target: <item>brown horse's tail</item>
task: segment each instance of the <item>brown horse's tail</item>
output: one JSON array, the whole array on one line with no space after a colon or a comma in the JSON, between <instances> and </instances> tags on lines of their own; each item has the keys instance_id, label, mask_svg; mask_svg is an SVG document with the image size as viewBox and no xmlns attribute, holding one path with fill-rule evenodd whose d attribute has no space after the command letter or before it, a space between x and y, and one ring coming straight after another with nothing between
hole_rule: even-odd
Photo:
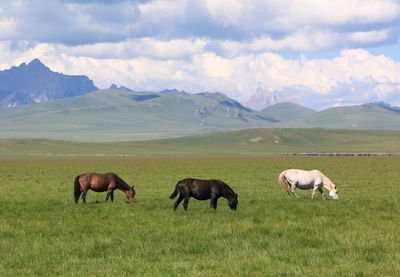
<instances>
[{"instance_id":1,"label":"brown horse's tail","mask_svg":"<svg viewBox=\"0 0 400 277\"><path fill-rule=\"evenodd\" d=\"M75 203L77 204L82 191L81 190L80 182L79 181L79 177L81 176L77 176L75 179L74 184L74 191Z\"/></svg>"},{"instance_id":2,"label":"brown horse's tail","mask_svg":"<svg viewBox=\"0 0 400 277\"><path fill-rule=\"evenodd\" d=\"M279 182L283 187L286 191L289 198L290 194L290 186L287 181L285 177L285 175L286 171L283 171L279 176Z\"/></svg>"},{"instance_id":3,"label":"brown horse's tail","mask_svg":"<svg viewBox=\"0 0 400 277\"><path fill-rule=\"evenodd\" d=\"M176 185L175 189L172 194L171 193L170 199L174 199L177 195L179 190L178 191L178 187L181 181L179 181Z\"/></svg>"}]
</instances>

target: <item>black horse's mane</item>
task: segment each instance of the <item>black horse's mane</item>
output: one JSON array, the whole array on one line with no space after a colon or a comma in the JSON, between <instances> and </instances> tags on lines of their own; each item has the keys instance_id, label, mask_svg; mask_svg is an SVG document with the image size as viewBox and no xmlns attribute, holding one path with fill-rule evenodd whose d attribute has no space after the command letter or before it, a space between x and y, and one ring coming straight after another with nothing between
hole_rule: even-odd
<instances>
[{"instance_id":1,"label":"black horse's mane","mask_svg":"<svg viewBox=\"0 0 400 277\"><path fill-rule=\"evenodd\" d=\"M125 190L130 190L131 188L128 184L117 175L116 176L116 177L119 187Z\"/></svg>"},{"instance_id":2,"label":"black horse's mane","mask_svg":"<svg viewBox=\"0 0 400 277\"><path fill-rule=\"evenodd\" d=\"M218 182L224 185L224 189L226 189L226 192L232 195L233 196L235 195L235 191L234 193L233 189L230 188L229 185L228 185L224 182L220 180L217 180Z\"/></svg>"}]
</instances>

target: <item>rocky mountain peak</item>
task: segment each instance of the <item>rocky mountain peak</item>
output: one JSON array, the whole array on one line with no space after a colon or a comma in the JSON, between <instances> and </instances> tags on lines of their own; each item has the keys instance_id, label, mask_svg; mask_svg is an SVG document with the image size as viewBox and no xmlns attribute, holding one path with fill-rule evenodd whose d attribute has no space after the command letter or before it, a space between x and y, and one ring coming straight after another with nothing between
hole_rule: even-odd
<instances>
[{"instance_id":1,"label":"rocky mountain peak","mask_svg":"<svg viewBox=\"0 0 400 277\"><path fill-rule=\"evenodd\" d=\"M129 88L124 86L119 86L119 87L115 84L113 82L109 88L109 89L120 90L128 92L132 92L134 91Z\"/></svg>"},{"instance_id":2,"label":"rocky mountain peak","mask_svg":"<svg viewBox=\"0 0 400 277\"><path fill-rule=\"evenodd\" d=\"M245 105L255 110L260 111L265 108L272 105L282 102L286 101L280 98L272 92L266 89L259 87L258 87L255 93L256 94L251 95L247 101Z\"/></svg>"},{"instance_id":3,"label":"rocky mountain peak","mask_svg":"<svg viewBox=\"0 0 400 277\"><path fill-rule=\"evenodd\" d=\"M38 102L43 102L57 99L82 95L98 89L88 77L84 76L66 75L52 71L37 58L27 64L23 63L18 66L14 66L7 70L0 71L0 106L12 106L28 104Z\"/></svg>"},{"instance_id":4,"label":"rocky mountain peak","mask_svg":"<svg viewBox=\"0 0 400 277\"><path fill-rule=\"evenodd\" d=\"M42 63L39 59L36 58L30 62L27 66L27 67L34 68L38 69L38 68L42 69L46 69L50 70L49 68Z\"/></svg>"}]
</instances>

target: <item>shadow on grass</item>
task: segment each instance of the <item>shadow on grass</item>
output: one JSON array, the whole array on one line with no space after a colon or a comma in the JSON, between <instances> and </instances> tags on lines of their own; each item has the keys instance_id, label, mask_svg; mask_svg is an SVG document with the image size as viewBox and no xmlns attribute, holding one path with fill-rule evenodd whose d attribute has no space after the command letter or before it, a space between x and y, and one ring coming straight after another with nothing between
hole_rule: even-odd
<instances>
[{"instance_id":1,"label":"shadow on grass","mask_svg":"<svg viewBox=\"0 0 400 277\"><path fill-rule=\"evenodd\" d=\"M112 202L109 203L103 200L104 201L98 200L97 200L93 202L89 202L83 203L81 204L88 205L103 204L108 204L112 205L114 203ZM128 201L124 201L125 204L134 204ZM135 202L136 204L136 201Z\"/></svg>"}]
</instances>

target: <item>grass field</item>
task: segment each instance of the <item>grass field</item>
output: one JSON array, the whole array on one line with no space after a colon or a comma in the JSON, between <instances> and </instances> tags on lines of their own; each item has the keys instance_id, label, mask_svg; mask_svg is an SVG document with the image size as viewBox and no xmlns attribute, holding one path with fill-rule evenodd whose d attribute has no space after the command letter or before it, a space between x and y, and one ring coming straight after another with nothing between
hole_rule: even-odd
<instances>
[{"instance_id":1,"label":"grass field","mask_svg":"<svg viewBox=\"0 0 400 277\"><path fill-rule=\"evenodd\" d=\"M0 158L0 276L228 276L397 276L400 271L399 208L400 191L397 182L400 170L400 157L321 157L175 158L103 158L38 159ZM209 201L190 200L187 213L180 205L175 213L172 209L173 202L169 197L177 181L185 177L218 178L227 182L239 195L239 203L237 212L230 210L225 199L220 199L217 211L209 209ZM319 168L339 187L340 199L323 201L319 195L314 200L310 199L311 191L299 191L300 199L288 199L277 181L278 173L289 167L308 169ZM137 203L128 204L122 192L116 191L114 203L103 203L105 193L88 192L86 205L81 202L75 206L73 199L73 180L76 175L88 171L95 172L116 171L127 183L135 185Z\"/></svg>"},{"instance_id":2,"label":"grass field","mask_svg":"<svg viewBox=\"0 0 400 277\"><path fill-rule=\"evenodd\" d=\"M62 141L45 139L0 139L0 157L25 156L93 156L99 155L110 156L157 157L164 156L251 156L274 155L280 153L389 153L400 154L400 131L384 130L341 130L319 129L280 129L258 128L254 129L209 134L168 139L143 141L102 143Z\"/></svg>"}]
</instances>

